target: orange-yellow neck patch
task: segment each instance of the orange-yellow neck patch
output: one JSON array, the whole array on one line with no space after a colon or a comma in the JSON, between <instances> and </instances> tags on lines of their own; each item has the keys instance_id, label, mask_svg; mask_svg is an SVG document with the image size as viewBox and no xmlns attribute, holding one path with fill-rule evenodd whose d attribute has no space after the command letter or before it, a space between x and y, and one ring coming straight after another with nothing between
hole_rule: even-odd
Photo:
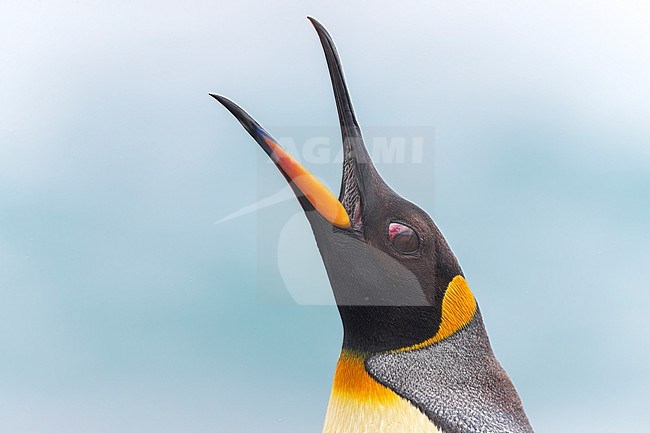
<instances>
[{"instance_id":1,"label":"orange-yellow neck patch","mask_svg":"<svg viewBox=\"0 0 650 433\"><path fill-rule=\"evenodd\" d=\"M449 284L443 298L442 305L442 315L440 327L434 336L420 343L395 350L392 353L396 353L414 350L429 346L437 342L444 340L463 328L471 321L475 314L477 306L476 301L466 281L462 276L457 275Z\"/></svg>"},{"instance_id":2,"label":"orange-yellow neck patch","mask_svg":"<svg viewBox=\"0 0 650 433\"><path fill-rule=\"evenodd\" d=\"M341 355L338 361L334 378L332 392L340 396L353 398L359 401L372 401L376 403L390 403L399 398L393 391L379 383L368 374L365 368L364 361L364 356L360 354L344 350Z\"/></svg>"},{"instance_id":3,"label":"orange-yellow neck patch","mask_svg":"<svg viewBox=\"0 0 650 433\"><path fill-rule=\"evenodd\" d=\"M415 432L422 433L442 433L435 425L423 412L408 401L376 381L365 371L364 355L343 350L336 371L330 399L323 429L323 433L366 433L370 432L393 433Z\"/></svg>"}]
</instances>

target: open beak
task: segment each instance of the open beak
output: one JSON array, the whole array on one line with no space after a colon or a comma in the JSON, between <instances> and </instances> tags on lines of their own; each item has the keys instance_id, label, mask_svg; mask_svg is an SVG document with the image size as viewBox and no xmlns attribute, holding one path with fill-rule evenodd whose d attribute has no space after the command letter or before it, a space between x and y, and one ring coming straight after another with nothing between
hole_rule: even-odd
<instances>
[{"instance_id":1,"label":"open beak","mask_svg":"<svg viewBox=\"0 0 650 433\"><path fill-rule=\"evenodd\" d=\"M233 114L273 161L292 187L305 211L316 210L321 217L336 227L346 229L351 227L350 219L344 207L329 189L323 184L310 172L298 162L289 154L250 116L244 110L228 99L220 95L210 94L222 104Z\"/></svg>"},{"instance_id":2,"label":"open beak","mask_svg":"<svg viewBox=\"0 0 650 433\"><path fill-rule=\"evenodd\" d=\"M274 162L292 187L300 203L305 211L315 210L324 219L336 227L357 231L361 231L363 223L362 217L363 199L372 186L383 182L374 167L363 141L360 128L357 122L344 78L340 60L332 39L326 29L315 19L308 17L318 33L325 55L332 84L338 113L344 149L342 182L338 199L311 173L294 159L250 116L242 108L223 96L210 94L231 112Z\"/></svg>"},{"instance_id":3,"label":"open beak","mask_svg":"<svg viewBox=\"0 0 650 433\"><path fill-rule=\"evenodd\" d=\"M376 193L377 187L386 184L376 170L364 143L360 128L356 118L344 77L340 59L332 38L326 29L314 18L308 16L318 35L325 55L337 108L343 144L343 166L342 179L339 200L352 220L352 228L357 232L363 232L363 218L364 200L370 200Z\"/></svg>"}]
</instances>

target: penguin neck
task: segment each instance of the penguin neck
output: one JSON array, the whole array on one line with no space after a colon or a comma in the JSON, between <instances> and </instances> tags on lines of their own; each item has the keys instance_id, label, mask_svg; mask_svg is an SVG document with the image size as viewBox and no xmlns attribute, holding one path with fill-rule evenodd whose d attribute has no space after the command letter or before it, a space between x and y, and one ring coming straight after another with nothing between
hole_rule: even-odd
<instances>
[{"instance_id":1,"label":"penguin neck","mask_svg":"<svg viewBox=\"0 0 650 433\"><path fill-rule=\"evenodd\" d=\"M337 364L332 387L332 392L338 396L350 398L360 401L391 404L398 396L388 388L382 385L369 375L365 367L365 360L369 354L343 349Z\"/></svg>"},{"instance_id":2,"label":"penguin neck","mask_svg":"<svg viewBox=\"0 0 650 433\"><path fill-rule=\"evenodd\" d=\"M372 354L390 352L398 352L419 349L443 340L465 327L477 312L477 303L463 275L456 275L446 286L437 302L424 306L338 306L344 327L343 353L351 353Z\"/></svg>"},{"instance_id":3,"label":"penguin neck","mask_svg":"<svg viewBox=\"0 0 650 433\"><path fill-rule=\"evenodd\" d=\"M396 353L416 350L433 345L464 328L473 318L477 310L476 302L463 277L459 275L450 282L438 307L392 307L386 306L366 307L339 307L343 321L345 334L342 352L336 367L323 433L356 433L363 432L402 433L406 431L416 431L420 433L441 433L435 424L420 408L379 381L369 373L366 364L371 357L384 353Z\"/></svg>"},{"instance_id":4,"label":"penguin neck","mask_svg":"<svg viewBox=\"0 0 650 433\"><path fill-rule=\"evenodd\" d=\"M344 351L355 353L364 353L369 354L386 352L413 345L426 340L435 334L440 324L440 312L435 306L338 306L343 325L344 334L342 347Z\"/></svg>"}]
</instances>

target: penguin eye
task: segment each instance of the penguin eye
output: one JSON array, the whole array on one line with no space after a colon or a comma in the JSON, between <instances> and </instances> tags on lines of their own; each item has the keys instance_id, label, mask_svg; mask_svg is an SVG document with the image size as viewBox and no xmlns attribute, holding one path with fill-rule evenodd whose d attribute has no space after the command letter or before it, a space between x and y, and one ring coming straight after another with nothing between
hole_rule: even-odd
<instances>
[{"instance_id":1,"label":"penguin eye","mask_svg":"<svg viewBox=\"0 0 650 433\"><path fill-rule=\"evenodd\" d=\"M388 230L388 238L394 248L398 251L406 254L415 252L419 246L419 239L417 234L411 227L398 223L390 223Z\"/></svg>"}]
</instances>

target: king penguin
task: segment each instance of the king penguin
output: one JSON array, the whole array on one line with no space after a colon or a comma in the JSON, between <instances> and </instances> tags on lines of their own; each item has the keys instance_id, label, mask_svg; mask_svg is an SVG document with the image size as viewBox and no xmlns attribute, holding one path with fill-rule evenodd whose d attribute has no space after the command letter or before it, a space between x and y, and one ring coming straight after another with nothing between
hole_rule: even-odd
<instances>
[{"instance_id":1,"label":"king penguin","mask_svg":"<svg viewBox=\"0 0 650 433\"><path fill-rule=\"evenodd\" d=\"M533 433L516 389L495 357L485 330L480 310L456 258L439 230L427 213L392 190L379 175L366 149L345 82L339 57L330 34L318 21L309 17L316 30L324 51L333 88L343 141L342 182L338 199L309 171L293 158L245 111L225 97L211 94L233 114L273 161L292 188L310 224L328 276L342 321L344 333L341 353L335 372L323 433Z\"/></svg>"}]
</instances>

